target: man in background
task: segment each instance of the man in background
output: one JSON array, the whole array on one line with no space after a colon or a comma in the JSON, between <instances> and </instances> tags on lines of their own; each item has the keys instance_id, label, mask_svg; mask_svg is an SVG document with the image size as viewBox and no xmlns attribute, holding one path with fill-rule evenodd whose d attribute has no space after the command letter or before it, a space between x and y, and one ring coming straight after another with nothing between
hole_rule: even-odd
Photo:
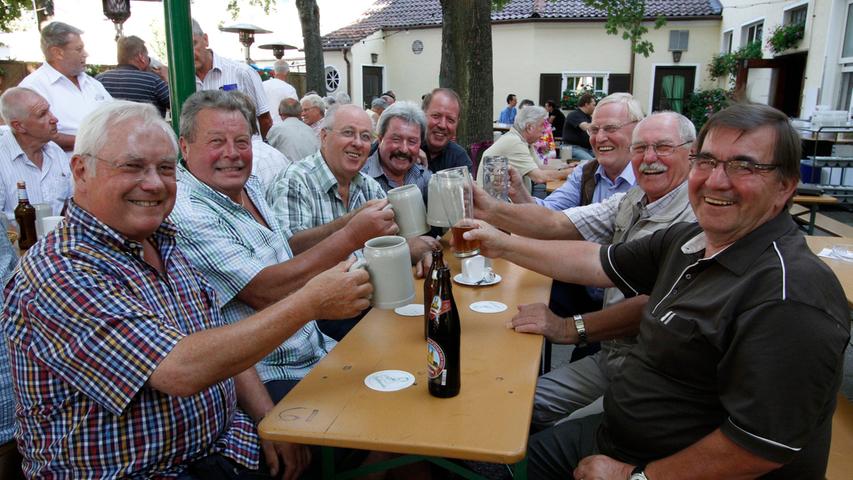
<instances>
[{"instance_id":1,"label":"man in background","mask_svg":"<svg viewBox=\"0 0 853 480\"><path fill-rule=\"evenodd\" d=\"M596 106L596 102L594 96L588 93L580 96L576 108L566 116L562 130L562 145L572 145L572 158L579 160L588 160L593 159L592 148L590 144L590 136L588 132L592 121L591 116Z\"/></svg>"},{"instance_id":2,"label":"man in background","mask_svg":"<svg viewBox=\"0 0 853 480\"><path fill-rule=\"evenodd\" d=\"M313 129L301 120L302 107L298 99L286 98L277 106L281 122L273 126L268 133L268 143L282 153L292 162L298 161L316 152L319 147L319 140Z\"/></svg>"},{"instance_id":3,"label":"man in background","mask_svg":"<svg viewBox=\"0 0 853 480\"><path fill-rule=\"evenodd\" d=\"M510 125L514 124L515 117L517 113L517 98L515 94L509 94L506 99L507 107L500 112L499 117L498 123Z\"/></svg>"},{"instance_id":4,"label":"man in background","mask_svg":"<svg viewBox=\"0 0 853 480\"><path fill-rule=\"evenodd\" d=\"M160 112L163 117L170 106L169 88L166 82L168 77L150 71L151 60L144 41L136 36L120 37L117 46L117 56L118 66L114 69L99 74L96 78L114 98L137 102L154 104ZM166 69L157 69L161 71Z\"/></svg>"},{"instance_id":5,"label":"man in background","mask_svg":"<svg viewBox=\"0 0 853 480\"><path fill-rule=\"evenodd\" d=\"M454 90L447 88L436 88L424 97L422 106L427 118L427 127L426 140L422 148L427 156L429 169L434 173L449 168L464 166L471 170L472 162L466 151L455 142L461 108L461 101L458 95Z\"/></svg>"},{"instance_id":6,"label":"man in background","mask_svg":"<svg viewBox=\"0 0 853 480\"><path fill-rule=\"evenodd\" d=\"M269 108L274 111L279 108L281 101L288 98L298 100L298 95L294 87L287 82L289 71L289 64L284 59L279 59L273 63L274 76L264 81L263 82L263 87L266 94ZM272 113L273 126L282 122L282 118Z\"/></svg>"}]
</instances>

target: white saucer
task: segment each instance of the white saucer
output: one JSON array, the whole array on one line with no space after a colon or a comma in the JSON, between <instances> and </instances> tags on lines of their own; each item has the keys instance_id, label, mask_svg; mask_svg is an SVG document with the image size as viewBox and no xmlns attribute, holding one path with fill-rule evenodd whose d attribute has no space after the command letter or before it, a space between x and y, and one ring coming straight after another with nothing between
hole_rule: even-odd
<instances>
[{"instance_id":1,"label":"white saucer","mask_svg":"<svg viewBox=\"0 0 853 480\"><path fill-rule=\"evenodd\" d=\"M479 301L471 304L469 307L472 310L479 313L498 313L506 311L508 307L504 304L500 302L494 301Z\"/></svg>"},{"instance_id":2,"label":"white saucer","mask_svg":"<svg viewBox=\"0 0 853 480\"><path fill-rule=\"evenodd\" d=\"M471 286L488 286L496 284L500 282L503 278L498 274L494 273L494 277L492 281L486 281L472 282L467 279L461 272L453 277L453 281L462 285Z\"/></svg>"},{"instance_id":3,"label":"white saucer","mask_svg":"<svg viewBox=\"0 0 853 480\"><path fill-rule=\"evenodd\" d=\"M405 316L424 316L424 305L421 303L415 303L399 307L394 309L394 312L400 315Z\"/></svg>"}]
</instances>

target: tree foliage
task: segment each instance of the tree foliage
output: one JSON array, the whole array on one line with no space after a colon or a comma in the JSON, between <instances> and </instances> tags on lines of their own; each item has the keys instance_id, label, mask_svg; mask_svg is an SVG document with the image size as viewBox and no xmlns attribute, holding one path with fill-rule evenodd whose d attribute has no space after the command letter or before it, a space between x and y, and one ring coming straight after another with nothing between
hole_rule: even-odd
<instances>
[{"instance_id":1,"label":"tree foliage","mask_svg":"<svg viewBox=\"0 0 853 480\"><path fill-rule=\"evenodd\" d=\"M275 10L277 0L229 0L226 8L234 21L239 17L241 3L245 3L251 6L257 6L263 9L264 13L268 14Z\"/></svg>"},{"instance_id":2,"label":"tree foliage","mask_svg":"<svg viewBox=\"0 0 853 480\"><path fill-rule=\"evenodd\" d=\"M0 31L5 32L11 32L14 28L14 22L23 16L24 11L32 11L35 4L37 10L37 18L39 26L42 21L48 17L53 15L53 0L4 0L0 2Z\"/></svg>"}]
</instances>

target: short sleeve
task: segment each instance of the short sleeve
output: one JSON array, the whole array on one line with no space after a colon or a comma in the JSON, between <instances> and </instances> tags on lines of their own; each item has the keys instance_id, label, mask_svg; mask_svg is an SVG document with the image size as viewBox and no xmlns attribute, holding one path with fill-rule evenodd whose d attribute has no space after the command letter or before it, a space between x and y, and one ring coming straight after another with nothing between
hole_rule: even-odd
<instances>
[{"instance_id":1,"label":"short sleeve","mask_svg":"<svg viewBox=\"0 0 853 480\"><path fill-rule=\"evenodd\" d=\"M270 111L267 102L266 94L260 77L251 67L246 66L240 70L240 75L242 76L246 94L250 96L255 103L257 117Z\"/></svg>"},{"instance_id":2,"label":"short sleeve","mask_svg":"<svg viewBox=\"0 0 853 480\"><path fill-rule=\"evenodd\" d=\"M617 288L621 290L626 297L631 297L641 294L650 294L656 282L663 255L668 246L668 230L660 230L648 236L620 244L602 246L600 250L600 261L605 273L611 280Z\"/></svg>"}]
</instances>

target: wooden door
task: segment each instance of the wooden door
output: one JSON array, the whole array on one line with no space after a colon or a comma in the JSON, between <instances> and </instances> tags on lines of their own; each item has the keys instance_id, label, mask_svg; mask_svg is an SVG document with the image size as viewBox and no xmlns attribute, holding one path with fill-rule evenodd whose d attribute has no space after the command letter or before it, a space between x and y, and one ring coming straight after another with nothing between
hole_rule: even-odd
<instances>
[{"instance_id":1,"label":"wooden door","mask_svg":"<svg viewBox=\"0 0 853 480\"><path fill-rule=\"evenodd\" d=\"M696 67L657 67L655 71L654 88L652 110L654 111L669 110L681 113L684 109L684 104L686 100L693 91L696 71Z\"/></svg>"},{"instance_id":2,"label":"wooden door","mask_svg":"<svg viewBox=\"0 0 853 480\"><path fill-rule=\"evenodd\" d=\"M367 66L363 66L362 77L363 93L362 97L363 101L363 108L369 108L373 99L381 95L383 91L383 67Z\"/></svg>"}]
</instances>

